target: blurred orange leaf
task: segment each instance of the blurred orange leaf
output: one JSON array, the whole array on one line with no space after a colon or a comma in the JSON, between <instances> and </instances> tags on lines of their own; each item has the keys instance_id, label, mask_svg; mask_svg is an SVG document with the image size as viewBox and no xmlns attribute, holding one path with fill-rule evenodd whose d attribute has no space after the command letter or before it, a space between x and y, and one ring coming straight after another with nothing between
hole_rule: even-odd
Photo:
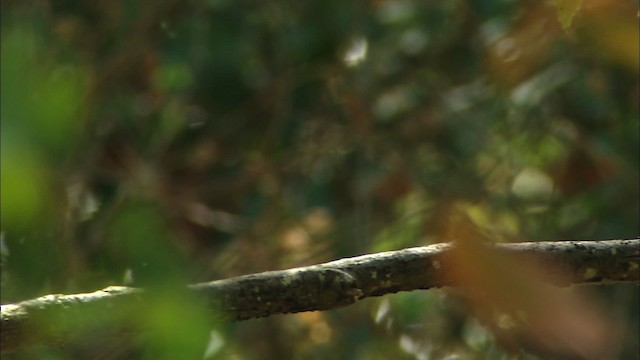
<instances>
[{"instance_id":1,"label":"blurred orange leaf","mask_svg":"<svg viewBox=\"0 0 640 360\"><path fill-rule=\"evenodd\" d=\"M471 305L475 315L490 327L505 347L510 349L527 348L539 354L581 359L608 359L616 346L618 332L599 307L588 298L573 291L549 285L549 271L538 264L508 257L487 246L490 240L476 226L460 204L454 204L447 209L447 221L442 234L444 240L456 244L449 260L450 268L445 272L449 279L461 285L462 293Z\"/></svg>"}]
</instances>

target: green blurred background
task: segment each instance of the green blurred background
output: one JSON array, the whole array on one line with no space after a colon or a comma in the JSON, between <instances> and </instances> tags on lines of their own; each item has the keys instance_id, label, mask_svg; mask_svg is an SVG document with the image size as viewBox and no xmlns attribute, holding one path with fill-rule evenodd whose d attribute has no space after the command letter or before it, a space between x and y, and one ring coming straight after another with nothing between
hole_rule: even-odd
<instances>
[{"instance_id":1,"label":"green blurred background","mask_svg":"<svg viewBox=\"0 0 640 360\"><path fill-rule=\"evenodd\" d=\"M318 263L342 257L440 242L438 210L452 203L462 204L479 228L497 242L627 238L638 235L639 201L638 56L637 3L624 0L591 0L572 10L569 1L548 2L499 0L483 1L338 0L298 1L200 0L184 1L39 1L2 1L1 127L2 224L0 250L2 304L47 294L86 292L117 284L164 287ZM342 310L275 317L232 324L213 324L196 307L186 315L171 310L188 300L169 297L150 305L142 322L155 330L133 344L88 339L64 349L35 348L11 355L12 359L106 358L194 359L206 352L209 359L508 359L489 332L468 315L463 304L441 289L370 299ZM627 334L619 359L632 359L638 352L638 286L612 286L595 289Z\"/></svg>"}]
</instances>

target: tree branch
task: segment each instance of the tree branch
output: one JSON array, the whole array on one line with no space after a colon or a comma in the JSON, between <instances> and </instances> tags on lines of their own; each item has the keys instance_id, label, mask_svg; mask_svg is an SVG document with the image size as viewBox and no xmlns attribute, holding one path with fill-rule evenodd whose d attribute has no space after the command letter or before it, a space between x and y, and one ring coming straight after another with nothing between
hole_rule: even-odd
<instances>
[{"instance_id":1,"label":"tree branch","mask_svg":"<svg viewBox=\"0 0 640 360\"><path fill-rule=\"evenodd\" d=\"M453 285L442 274L447 267L447 255L453 247L449 244L436 244L430 246L418 247L348 258L312 266L254 274L188 286L189 291L205 299L207 305L221 314L224 320L235 321L296 312L332 309L352 304L361 299L393 293ZM68 295L49 295L14 304L1 305L1 331L0 346L3 353L35 344L57 344L67 342L84 328L76 325L79 319L95 325L111 317L115 310L126 311L144 303L152 294L139 289L124 287L111 287L91 293ZM544 263L553 263L558 285L629 283L640 284L640 238L627 240L535 242L494 245L496 251L515 257L533 258Z\"/></svg>"}]
</instances>

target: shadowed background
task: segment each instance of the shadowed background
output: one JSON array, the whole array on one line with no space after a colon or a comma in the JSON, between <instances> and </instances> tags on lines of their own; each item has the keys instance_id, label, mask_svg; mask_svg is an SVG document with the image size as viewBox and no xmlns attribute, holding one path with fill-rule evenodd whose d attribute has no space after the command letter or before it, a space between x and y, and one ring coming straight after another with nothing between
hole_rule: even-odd
<instances>
[{"instance_id":1,"label":"shadowed background","mask_svg":"<svg viewBox=\"0 0 640 360\"><path fill-rule=\"evenodd\" d=\"M355 255L470 237L499 242L571 239L581 240L636 237L638 233L638 101L638 42L636 5L629 1L556 2L470 1L142 1L120 2L2 1L2 162L1 300L3 304L46 294L90 291L117 284L171 289L177 285L322 262ZM151 306L141 323L156 330L133 345L88 338L76 346L62 349L33 349L11 355L13 359L94 357L107 352L113 358L197 358L203 356L244 359L381 359L500 358L509 348L488 323L500 324L500 316L469 317L474 300L443 289L371 299L346 309L284 316L229 325L212 324L195 309L189 314L176 314L171 309L186 300L167 296ZM591 290L626 334L616 354L625 359L637 355L638 287L613 286ZM472 252L465 262L481 268L487 259Z\"/></svg>"}]
</instances>

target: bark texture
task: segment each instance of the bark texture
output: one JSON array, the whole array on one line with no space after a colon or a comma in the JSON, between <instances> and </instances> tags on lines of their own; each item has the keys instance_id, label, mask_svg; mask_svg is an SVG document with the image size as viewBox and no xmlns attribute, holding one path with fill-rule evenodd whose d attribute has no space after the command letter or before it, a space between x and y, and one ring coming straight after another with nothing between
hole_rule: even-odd
<instances>
[{"instance_id":1,"label":"bark texture","mask_svg":"<svg viewBox=\"0 0 640 360\"><path fill-rule=\"evenodd\" d=\"M448 265L447 255L453 248L451 244L436 244L428 246L378 253L342 259L318 265L254 274L188 286L188 291L200 298L225 321L236 321L279 314L332 309L352 304L364 298L399 292L454 285L443 274ZM138 309L155 293L138 289L118 286L84 294L62 295L48 295L19 303L2 305L1 314L1 352L9 352L34 344L53 345L66 343L82 332L105 323L114 324L114 318L127 319L128 312ZM521 257L553 265L558 285L629 283L640 284L640 239L624 240L531 242L494 245L495 250L513 257ZM135 331L125 327L124 331Z\"/></svg>"}]
</instances>

